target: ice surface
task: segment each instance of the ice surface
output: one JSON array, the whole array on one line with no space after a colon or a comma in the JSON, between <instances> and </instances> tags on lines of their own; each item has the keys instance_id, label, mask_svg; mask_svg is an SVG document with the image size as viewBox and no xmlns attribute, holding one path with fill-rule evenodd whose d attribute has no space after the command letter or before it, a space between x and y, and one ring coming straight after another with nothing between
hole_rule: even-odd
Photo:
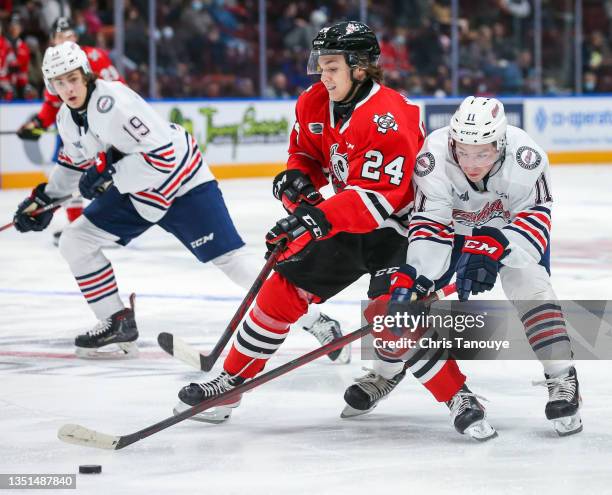
<instances>
[{"instance_id":1,"label":"ice surface","mask_svg":"<svg viewBox=\"0 0 612 495\"><path fill-rule=\"evenodd\" d=\"M155 338L160 331L172 331L204 350L209 350L239 303L242 292L211 265L201 265L170 236L156 227L126 248L108 251L125 301L129 292L135 291L142 357L126 361L83 361L73 357L73 337L95 323L57 249L52 246L51 233L65 221L60 212L47 232L23 235L12 230L0 233L0 368L3 378L0 399L0 473L77 473L79 464L102 464L102 475L78 475L77 490L83 494L304 493L466 493L612 493L612 399L610 362L578 362L583 399L584 433L573 437L558 438L543 413L547 395L545 389L530 384L543 376L538 362L470 362L461 364L473 390L489 399L488 414L500 437L481 445L455 433L450 426L446 407L433 401L416 381L408 376L389 399L371 414L354 420L340 420L344 390L362 370L356 347L350 366L336 366L324 358L247 394L229 423L218 426L187 421L120 451L100 451L62 443L55 436L60 425L75 422L111 435L130 433L170 415L180 386L204 377L170 358L157 348ZM553 283L560 299L612 299L612 196L612 166L553 167ZM271 199L270 180L235 180L220 183L236 225L253 252L263 254L262 235L284 211ZM359 326L359 302L367 287L365 278L324 306L323 310L341 320L346 331ZM315 347L315 339L296 328L270 363L269 369ZM0 191L0 207L5 223L26 191ZM486 297L504 297L498 287Z\"/></svg>"}]
</instances>

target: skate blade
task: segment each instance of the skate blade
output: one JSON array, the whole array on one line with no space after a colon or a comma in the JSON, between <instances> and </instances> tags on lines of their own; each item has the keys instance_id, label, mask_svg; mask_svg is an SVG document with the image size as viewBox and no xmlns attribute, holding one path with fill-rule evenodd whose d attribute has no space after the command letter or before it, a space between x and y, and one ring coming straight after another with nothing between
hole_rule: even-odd
<instances>
[{"instance_id":1,"label":"skate blade","mask_svg":"<svg viewBox=\"0 0 612 495\"><path fill-rule=\"evenodd\" d=\"M583 426L581 418L579 414L575 414L575 415L563 418L552 420L554 428L558 435L562 437L571 435L579 433L583 430Z\"/></svg>"},{"instance_id":2,"label":"skate blade","mask_svg":"<svg viewBox=\"0 0 612 495\"><path fill-rule=\"evenodd\" d=\"M339 364L349 364L351 361L351 353L352 351L350 343L341 349L340 353L336 359L332 362Z\"/></svg>"},{"instance_id":3,"label":"skate blade","mask_svg":"<svg viewBox=\"0 0 612 495\"><path fill-rule=\"evenodd\" d=\"M227 406L220 406L201 412L187 419L191 420L213 424L220 424L225 422L230 419L232 412L232 408ZM173 413L175 416L192 407L180 401L173 409Z\"/></svg>"},{"instance_id":4,"label":"skate blade","mask_svg":"<svg viewBox=\"0 0 612 495\"><path fill-rule=\"evenodd\" d=\"M372 411L376 406L376 405L370 408L371 409L362 410L354 408L351 406L347 404L344 408L340 416L342 419L346 419L366 414Z\"/></svg>"},{"instance_id":5,"label":"skate blade","mask_svg":"<svg viewBox=\"0 0 612 495\"><path fill-rule=\"evenodd\" d=\"M118 343L112 344L99 348L90 348L76 347L75 352L76 356L83 359L129 359L136 358L139 356L139 352L136 342L125 342L123 343Z\"/></svg>"},{"instance_id":6,"label":"skate blade","mask_svg":"<svg viewBox=\"0 0 612 495\"><path fill-rule=\"evenodd\" d=\"M468 435L475 440L482 442L490 440L498 436L497 431L484 419L476 422L466 429L464 433Z\"/></svg>"}]
</instances>

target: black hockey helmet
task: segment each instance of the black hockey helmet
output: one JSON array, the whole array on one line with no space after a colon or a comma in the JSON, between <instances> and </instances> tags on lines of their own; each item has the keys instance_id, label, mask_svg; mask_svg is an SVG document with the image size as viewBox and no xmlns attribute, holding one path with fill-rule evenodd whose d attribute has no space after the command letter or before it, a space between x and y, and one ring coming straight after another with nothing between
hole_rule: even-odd
<instances>
[{"instance_id":1,"label":"black hockey helmet","mask_svg":"<svg viewBox=\"0 0 612 495\"><path fill-rule=\"evenodd\" d=\"M53 23L50 30L50 37L53 37L56 33L60 33L68 31L75 31L75 27L73 23L70 18L66 17L58 17Z\"/></svg>"},{"instance_id":2,"label":"black hockey helmet","mask_svg":"<svg viewBox=\"0 0 612 495\"><path fill-rule=\"evenodd\" d=\"M343 21L328 27L322 28L312 42L312 47L307 70L307 74L320 74L321 70L318 63L319 56L324 55L343 54L349 66L353 68L370 64L376 65L381 52L375 33L365 24L357 21Z\"/></svg>"}]
</instances>

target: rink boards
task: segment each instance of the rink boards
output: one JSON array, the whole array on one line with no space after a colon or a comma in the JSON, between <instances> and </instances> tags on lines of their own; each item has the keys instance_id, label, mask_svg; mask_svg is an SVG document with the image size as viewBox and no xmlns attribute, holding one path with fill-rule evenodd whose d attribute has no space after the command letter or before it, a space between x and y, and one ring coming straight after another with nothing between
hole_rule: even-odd
<instances>
[{"instance_id":1,"label":"rink boards","mask_svg":"<svg viewBox=\"0 0 612 495\"><path fill-rule=\"evenodd\" d=\"M181 124L196 137L215 175L221 179L272 176L282 169L286 159L289 138L294 121L295 100L156 100L151 103L158 112L170 121ZM502 98L507 110L509 123L522 127L547 151L552 164L612 163L612 96L590 97ZM43 180L53 160L57 145L57 134L52 130L36 142L21 141L15 134L10 134L40 108L40 102L27 103L0 103L0 188L31 187ZM426 128L430 131L446 125L460 99L414 99L421 109Z\"/></svg>"}]
</instances>

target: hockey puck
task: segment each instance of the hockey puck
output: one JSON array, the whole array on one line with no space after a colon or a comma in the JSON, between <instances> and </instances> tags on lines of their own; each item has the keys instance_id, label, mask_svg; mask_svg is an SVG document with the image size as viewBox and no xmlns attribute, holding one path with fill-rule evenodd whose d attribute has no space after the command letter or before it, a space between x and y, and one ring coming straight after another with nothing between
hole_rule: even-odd
<instances>
[{"instance_id":1,"label":"hockey puck","mask_svg":"<svg viewBox=\"0 0 612 495\"><path fill-rule=\"evenodd\" d=\"M97 474L101 473L102 469L102 465L80 465L79 468L79 473L84 474Z\"/></svg>"}]
</instances>

